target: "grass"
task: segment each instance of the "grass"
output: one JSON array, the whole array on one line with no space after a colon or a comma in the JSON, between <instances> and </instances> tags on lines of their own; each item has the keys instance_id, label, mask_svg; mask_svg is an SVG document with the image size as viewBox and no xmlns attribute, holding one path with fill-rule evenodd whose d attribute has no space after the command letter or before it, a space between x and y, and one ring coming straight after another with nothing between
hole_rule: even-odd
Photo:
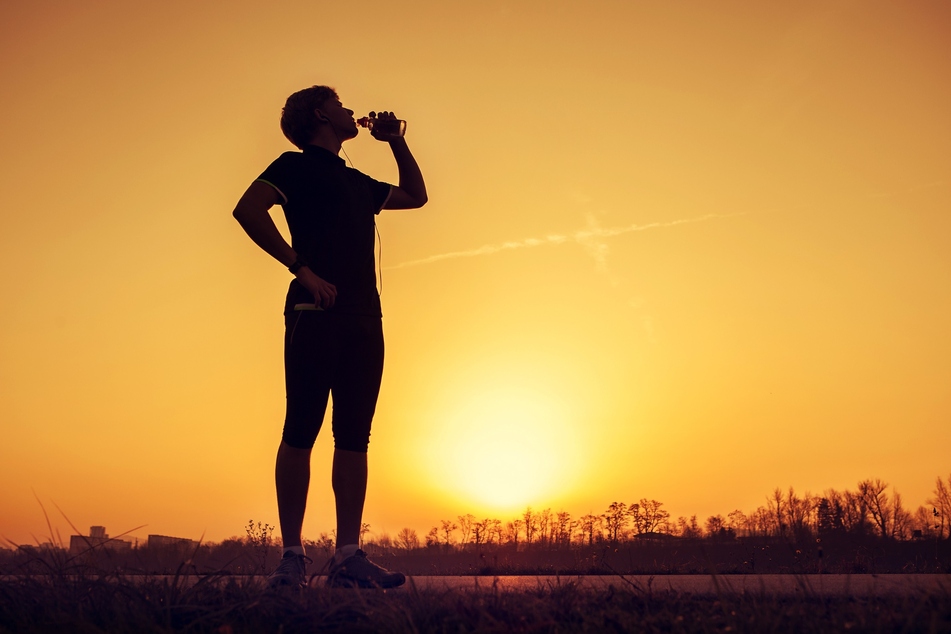
<instances>
[{"instance_id":1,"label":"grass","mask_svg":"<svg viewBox=\"0 0 951 634\"><path fill-rule=\"evenodd\" d=\"M117 577L70 575L0 579L0 632L206 632L218 634L289 632L554 632L951 632L951 596L853 598L831 597L785 597L746 595L710 597L678 593L648 593L626 586L597 591L566 584L521 591L503 591L490 586L480 590L421 590L411 586L386 592L320 588L274 591L265 588L261 578L210 575L193 584L178 576L132 581Z\"/></svg>"},{"instance_id":2,"label":"grass","mask_svg":"<svg viewBox=\"0 0 951 634\"><path fill-rule=\"evenodd\" d=\"M110 554L99 545L90 544L82 554L70 555L65 549L18 551L0 582L0 634L62 632L90 633L111 632L159 633L186 632L222 634L316 632L418 633L521 632L661 632L668 633L717 632L951 632L951 596L947 590L914 596L822 597L809 592L796 596L750 594L710 596L646 590L627 583L605 589L584 588L569 582L522 590L503 590L489 582L478 589L444 589L407 587L383 592L318 587L278 591L267 589L261 576L226 573L197 574L200 549L177 559L177 573L150 577L141 567L134 579L127 576L133 570L103 566ZM249 524L249 538L253 529L268 529Z\"/></svg>"}]
</instances>

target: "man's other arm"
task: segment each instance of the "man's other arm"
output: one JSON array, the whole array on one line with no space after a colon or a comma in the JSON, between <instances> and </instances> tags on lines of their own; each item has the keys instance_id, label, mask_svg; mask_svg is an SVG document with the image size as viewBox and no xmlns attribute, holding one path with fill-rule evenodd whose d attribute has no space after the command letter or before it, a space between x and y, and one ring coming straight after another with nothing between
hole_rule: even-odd
<instances>
[{"instance_id":1,"label":"man's other arm","mask_svg":"<svg viewBox=\"0 0 951 634\"><path fill-rule=\"evenodd\" d=\"M255 181L249 187L238 202L233 212L235 218L254 243L286 267L293 265L298 260L298 255L286 241L275 225L269 211L272 206L281 202L280 194L271 186L261 181ZM316 303L325 308L331 307L334 303L336 295L336 287L319 277L306 266L302 266L296 273L297 280L314 296Z\"/></svg>"}]
</instances>

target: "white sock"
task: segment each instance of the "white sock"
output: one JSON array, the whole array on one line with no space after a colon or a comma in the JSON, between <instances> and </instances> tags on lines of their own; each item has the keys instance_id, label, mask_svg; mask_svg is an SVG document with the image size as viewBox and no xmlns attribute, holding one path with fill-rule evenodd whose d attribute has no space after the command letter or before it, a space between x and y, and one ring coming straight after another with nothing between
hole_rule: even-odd
<instances>
[{"instance_id":1,"label":"white sock","mask_svg":"<svg viewBox=\"0 0 951 634\"><path fill-rule=\"evenodd\" d=\"M357 544L350 544L336 548L334 556L334 563L338 565L348 558L355 554L359 547Z\"/></svg>"},{"instance_id":2,"label":"white sock","mask_svg":"<svg viewBox=\"0 0 951 634\"><path fill-rule=\"evenodd\" d=\"M290 553L301 556L305 555L304 547L300 546L293 546L291 547L285 547L283 550L282 557Z\"/></svg>"}]
</instances>

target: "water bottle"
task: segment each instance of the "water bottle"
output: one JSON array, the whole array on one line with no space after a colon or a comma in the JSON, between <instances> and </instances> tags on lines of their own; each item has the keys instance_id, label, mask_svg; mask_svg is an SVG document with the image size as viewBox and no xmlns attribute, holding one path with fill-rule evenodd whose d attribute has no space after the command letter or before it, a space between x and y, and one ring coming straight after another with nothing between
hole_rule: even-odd
<instances>
[{"instance_id":1,"label":"water bottle","mask_svg":"<svg viewBox=\"0 0 951 634\"><path fill-rule=\"evenodd\" d=\"M379 134L387 136L398 137L404 136L406 129L406 121L399 119L387 119L377 118L375 112L370 112L368 116L360 118L356 120L357 125L366 128L371 131L376 130Z\"/></svg>"}]
</instances>

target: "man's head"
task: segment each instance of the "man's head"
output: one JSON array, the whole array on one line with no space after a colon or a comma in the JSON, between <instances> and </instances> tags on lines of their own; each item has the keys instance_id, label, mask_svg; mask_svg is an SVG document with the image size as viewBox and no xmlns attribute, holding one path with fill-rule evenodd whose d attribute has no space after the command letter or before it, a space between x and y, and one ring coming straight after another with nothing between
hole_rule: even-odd
<instances>
[{"instance_id":1,"label":"man's head","mask_svg":"<svg viewBox=\"0 0 951 634\"><path fill-rule=\"evenodd\" d=\"M334 89L326 86L313 86L294 93L288 97L282 112L281 128L285 136L296 146L302 149L313 141L321 126L328 126L339 141L355 137L357 132L352 118L353 112L343 107Z\"/></svg>"}]
</instances>

